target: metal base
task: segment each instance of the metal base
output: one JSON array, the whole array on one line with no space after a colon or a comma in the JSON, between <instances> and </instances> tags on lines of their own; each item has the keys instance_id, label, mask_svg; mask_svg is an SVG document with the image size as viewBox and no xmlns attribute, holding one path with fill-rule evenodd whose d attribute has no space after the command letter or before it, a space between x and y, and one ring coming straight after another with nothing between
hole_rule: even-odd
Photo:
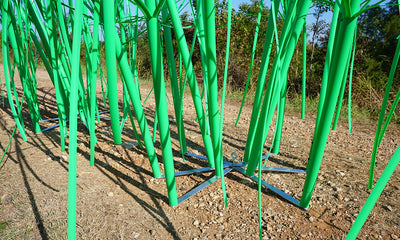
<instances>
[{"instance_id":1,"label":"metal base","mask_svg":"<svg viewBox=\"0 0 400 240\"><path fill-rule=\"evenodd\" d=\"M55 128L60 126L60 124L58 123L54 125L46 128L40 131L43 132L48 131ZM59 121L59 118L53 118L49 119L41 120L39 122L57 121ZM99 116L100 119L111 119L110 117L104 116ZM99 114L107 113L110 111L101 111L103 112L99 112ZM70 120L66 120L67 123Z\"/></svg>"},{"instance_id":2,"label":"metal base","mask_svg":"<svg viewBox=\"0 0 400 240\"><path fill-rule=\"evenodd\" d=\"M258 177L254 176L250 176L246 174L246 170L243 168L247 166L246 162L235 163L234 161L238 155L236 153L232 153L233 162L223 161L224 175L225 175L231 171L234 170L238 171L253 180L258 182ZM178 199L178 204L179 204L188 199L207 187L221 178L222 177L216 176L212 177L186 193ZM261 179L261 184L265 187L284 199L298 207L306 209L300 206L300 201L281 190L266 182ZM301 173L305 174L307 171L300 169L294 169L271 167L263 167L263 171L279 172L290 173ZM175 176L181 176L188 175L196 173L201 173L213 171L214 169L207 167L205 168L201 168L178 172L175 173ZM185 153L184 155L198 158L202 159L207 160L207 157L190 153ZM263 155L262 159L266 159L269 156ZM160 179L161 178L165 178L165 175L161 175Z\"/></svg>"}]
</instances>

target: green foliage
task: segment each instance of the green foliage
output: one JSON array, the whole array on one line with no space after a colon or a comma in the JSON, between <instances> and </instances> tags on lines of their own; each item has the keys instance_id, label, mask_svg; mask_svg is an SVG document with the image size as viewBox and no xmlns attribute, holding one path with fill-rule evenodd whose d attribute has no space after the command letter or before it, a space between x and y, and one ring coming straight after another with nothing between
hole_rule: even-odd
<instances>
[{"instance_id":1,"label":"green foliage","mask_svg":"<svg viewBox=\"0 0 400 240\"><path fill-rule=\"evenodd\" d=\"M357 48L354 71L355 78L354 87L354 100L361 107L367 108L373 116L377 115L379 110L389 73L397 43L397 38L400 33L400 19L398 7L393 4L397 4L397 0L390 0L388 6L377 7L370 10L361 15L358 22L358 31ZM394 80L393 88L399 89L399 81Z\"/></svg>"},{"instance_id":2,"label":"green foliage","mask_svg":"<svg viewBox=\"0 0 400 240\"><path fill-rule=\"evenodd\" d=\"M367 109L372 116L376 115L379 108L393 57L395 47L397 43L396 39L400 32L400 18L397 7L389 4L396 4L398 0L390 0L388 6L374 8L361 15L358 22L357 45L354 67L353 90L353 102L361 108ZM232 16L232 26L231 45L228 74L228 92L237 94L243 91L248 75L258 12L260 5L260 0L251 0L241 4L238 9L234 9ZM321 84L329 33L329 21L323 14L332 10L325 2L315 1L311 11L314 21L308 24L307 61L307 101L311 103L318 100ZM216 31L217 53L218 75L220 87L222 84L226 46L227 17L228 12L226 0L218 0L216 4ZM292 102L296 102L298 96L301 92L302 78L302 48L303 42L299 41L291 63L288 79L288 94ZM264 3L252 74L250 80L250 90L255 88L259 69L269 12L268 6ZM138 38L137 65L140 79L148 79L151 75L151 69L147 33L143 32ZM184 11L181 15L181 19L185 28L185 34L190 50L195 32L192 14ZM200 51L198 40L196 40L192 60L198 81L202 83L202 67ZM173 33L173 41L175 52L176 66L179 67L179 55L175 37ZM169 78L168 68L166 62L166 53L164 53L165 64L164 68L166 78ZM145 23L141 22L139 33L145 29ZM278 19L278 32L282 25L282 20ZM192 1L195 12L196 10L196 1ZM399 88L399 81L395 81L395 87ZM272 55L275 55L276 48L272 48ZM347 98L347 89L344 97Z\"/></svg>"},{"instance_id":3,"label":"green foliage","mask_svg":"<svg viewBox=\"0 0 400 240\"><path fill-rule=\"evenodd\" d=\"M136 58L139 77L142 78L150 78L151 74L151 63L149 49L148 37L147 33L144 33L138 36L137 45L137 49L138 49ZM145 26L141 25L139 29L139 33L143 30Z\"/></svg>"},{"instance_id":4,"label":"green foliage","mask_svg":"<svg viewBox=\"0 0 400 240\"><path fill-rule=\"evenodd\" d=\"M252 0L248 3L242 3L237 11L234 11L232 15L232 24L230 62L228 72L228 83L232 89L236 89L243 90L246 82L249 70L256 27L257 20L257 16L260 6L260 1ZM225 26L227 22L227 5L226 1L219 1L217 5L216 17L217 25L219 26L216 31L217 41L218 73L222 82L225 53L226 53L226 28ZM257 44L253 69L249 88L255 87L255 82L257 78L262 52L268 18L269 10L264 3Z\"/></svg>"}]
</instances>

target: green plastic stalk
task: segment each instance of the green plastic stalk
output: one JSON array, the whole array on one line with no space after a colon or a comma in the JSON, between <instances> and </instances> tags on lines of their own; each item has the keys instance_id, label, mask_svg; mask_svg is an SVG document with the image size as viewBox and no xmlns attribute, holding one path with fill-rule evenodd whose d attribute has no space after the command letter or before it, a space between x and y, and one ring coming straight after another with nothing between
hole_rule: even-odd
<instances>
[{"instance_id":1,"label":"green plastic stalk","mask_svg":"<svg viewBox=\"0 0 400 240\"><path fill-rule=\"evenodd\" d=\"M310 7L311 1L305 0L306 1L293 2L289 6L284 22L281 35L279 39L279 44L272 68L261 110L256 128L252 147L248 150L246 145L246 150L249 157L246 174L253 175L258 163L259 155L261 154L274 113L280 98L286 94L286 84L289 65L295 49L296 43L299 38L304 25L305 17Z\"/></svg>"},{"instance_id":2,"label":"green plastic stalk","mask_svg":"<svg viewBox=\"0 0 400 240\"><path fill-rule=\"evenodd\" d=\"M94 20L93 25L93 33L92 31L93 36L92 47L90 56L92 65L91 68L90 91L90 97L89 95L90 103L90 124L89 128L90 134L90 166L94 166L95 156L95 146L97 139L95 133L95 118L97 106L96 99L97 101L97 57L99 53L99 26L100 4L100 0L94 0L94 9L93 16Z\"/></svg>"},{"instance_id":3,"label":"green plastic stalk","mask_svg":"<svg viewBox=\"0 0 400 240\"><path fill-rule=\"evenodd\" d=\"M178 84L178 80L174 54L173 43L171 30L169 26L163 26L164 32L165 45L169 70L170 80L174 106L177 129L178 129L179 140L181 149L182 157L187 151L186 138L185 133L182 116L181 111L182 113L182 105L180 99L180 95ZM169 14L168 10L169 9L165 8L162 10L163 22L167 22Z\"/></svg>"},{"instance_id":4,"label":"green plastic stalk","mask_svg":"<svg viewBox=\"0 0 400 240\"><path fill-rule=\"evenodd\" d=\"M332 62L332 56L334 47L335 39L336 32L339 26L340 21L338 21L340 10L339 1L336 1L334 6L333 17L332 15L330 34L329 32L329 37L325 61L323 74L322 78L320 94L318 108L317 113L317 117L315 129L319 128L318 127L319 121L321 117L320 114L322 113L322 109L326 94L329 74L329 69Z\"/></svg>"},{"instance_id":5,"label":"green plastic stalk","mask_svg":"<svg viewBox=\"0 0 400 240\"><path fill-rule=\"evenodd\" d=\"M387 107L388 102L391 89L396 69L399 61L400 55L400 41L398 40L397 46L395 52L395 53L390 71L388 81L386 85L385 93L381 108L381 109L378 121L374 144L371 159L369 178L368 189L372 189L373 185L373 181L375 165L376 157L378 148L382 140L384 134L387 128L383 128L383 124ZM397 104L396 100L393 105ZM400 91L399 89L399 93L396 95L399 95ZM386 118L389 119L390 121L390 118Z\"/></svg>"},{"instance_id":6,"label":"green plastic stalk","mask_svg":"<svg viewBox=\"0 0 400 240\"><path fill-rule=\"evenodd\" d=\"M262 11L264 7L264 0L261 0L260 3L259 11L258 12L256 26L253 44L252 52L251 57L249 70L246 83L242 101L238 115L237 120L236 118L235 126L237 126L239 120L244 104L248 89L249 84L251 77L253 67L257 44L258 38L259 29L261 21L262 13Z\"/></svg>"},{"instance_id":7,"label":"green plastic stalk","mask_svg":"<svg viewBox=\"0 0 400 240\"><path fill-rule=\"evenodd\" d=\"M391 159L387 165L372 191L366 201L350 230L345 240L351 240L356 239L357 236L362 227L377 201L381 194L384 188L398 165L400 161L400 147L398 147Z\"/></svg>"},{"instance_id":8,"label":"green plastic stalk","mask_svg":"<svg viewBox=\"0 0 400 240\"><path fill-rule=\"evenodd\" d=\"M206 44L207 63L208 71L208 98L209 96L208 104L210 127L211 138L214 152L214 157L215 163L220 159L222 159L222 150L219 142L223 140L219 136L219 113L218 90L217 68L216 49L215 20L215 9L213 1L203 1L204 7L205 12L204 17ZM219 164L216 164L216 175L221 176L223 170Z\"/></svg>"},{"instance_id":9,"label":"green plastic stalk","mask_svg":"<svg viewBox=\"0 0 400 240\"><path fill-rule=\"evenodd\" d=\"M10 106L13 116L13 117L24 141L28 141L27 140L24 128L22 126L14 105L9 77L9 70L8 72L9 64L8 57L9 55L7 38L8 40L8 27L9 23L8 8L9 3L8 0L3 0L2 9L2 43L3 61L4 75L7 92L7 95Z\"/></svg>"},{"instance_id":10,"label":"green plastic stalk","mask_svg":"<svg viewBox=\"0 0 400 240\"><path fill-rule=\"evenodd\" d=\"M347 68L343 76L340 92L336 108L336 113L335 113L333 122L332 126L332 130L336 130L337 125L340 115L344 94L347 81L347 79L349 68L350 67L347 67ZM347 66L349 66L350 62L351 55L349 55L348 59L345 63Z\"/></svg>"},{"instance_id":11,"label":"green plastic stalk","mask_svg":"<svg viewBox=\"0 0 400 240\"><path fill-rule=\"evenodd\" d=\"M120 68L123 75L122 80L126 80L125 82L129 95L131 99L132 103L142 135L150 163L152 168L154 178L159 178L161 175L160 169L158 165L157 155L156 155L150 132L140 99L138 90L136 86L133 81L129 81L128 79L133 79L133 74L130 68L127 58L127 53L122 51L122 47L119 38L115 29L114 30L114 35L116 52L118 57L118 63Z\"/></svg>"},{"instance_id":12,"label":"green plastic stalk","mask_svg":"<svg viewBox=\"0 0 400 240\"><path fill-rule=\"evenodd\" d=\"M307 174L300 203L301 207L308 208L315 185L322 160L331 125L336 103L337 103L342 79L347 67L344 63L348 58L351 53L354 37L354 32L357 22L357 17L352 17L351 13L356 13L360 8L361 0L356 0L351 2L351 9L347 9L346 12L350 11L350 15L344 15L340 26L335 35L334 51L332 57L332 61L329 70L329 75L326 97L324 101L321 113L319 113L320 119L316 127L310 152L310 157L307 166Z\"/></svg>"},{"instance_id":13,"label":"green plastic stalk","mask_svg":"<svg viewBox=\"0 0 400 240\"><path fill-rule=\"evenodd\" d=\"M353 45L354 45L352 54L352 58L350 68L349 84L348 89L348 121L349 131L350 135L352 133L351 116L351 101L352 85L352 81L354 64L355 58L356 44L356 40L357 38L355 37ZM357 31L355 31L355 34L357 34Z\"/></svg>"},{"instance_id":14,"label":"green plastic stalk","mask_svg":"<svg viewBox=\"0 0 400 240\"><path fill-rule=\"evenodd\" d=\"M65 130L66 128L65 123L66 125L65 118L66 118L65 111L65 104L64 99L61 92L61 82L59 78L59 67L57 59L60 57L57 50L58 46L56 24L54 15L54 11L52 11L52 29L51 27L52 32L49 40L50 42L51 60L53 76L54 80L53 81L55 90L57 106L59 122L60 126L60 139L61 151L64 152L65 150L65 142L66 134Z\"/></svg>"},{"instance_id":15,"label":"green plastic stalk","mask_svg":"<svg viewBox=\"0 0 400 240\"><path fill-rule=\"evenodd\" d=\"M220 125L219 124L220 130L219 136L221 140L220 143L221 152L223 148L222 146L223 130L224 108L225 101L227 80L228 74L229 61L230 43L232 25L232 21L231 17L232 13L232 1L228 0L228 5L227 34L226 49L225 60L224 75L221 104L221 108ZM223 193L224 203L227 208L228 204L225 185L225 181L224 174L222 174L221 177L221 184ZM223 165L223 164L222 154L220 159L219 160L218 164ZM223 166L220 167L223 168Z\"/></svg>"},{"instance_id":16,"label":"green plastic stalk","mask_svg":"<svg viewBox=\"0 0 400 240\"><path fill-rule=\"evenodd\" d=\"M149 41L151 65L156 106L156 113L158 114L159 124L159 133L162 150L165 173L167 188L168 190L169 202L171 206L176 206L178 203L176 188L175 174L174 167L171 143L168 113L168 108L166 100L166 94L164 78L163 63L163 59L162 57L163 51L161 47L160 28L157 15L146 20L148 31L148 37ZM150 12L153 12L157 10L155 2L151 0L146 0L145 3ZM155 124L153 128L157 128Z\"/></svg>"},{"instance_id":17,"label":"green plastic stalk","mask_svg":"<svg viewBox=\"0 0 400 240\"><path fill-rule=\"evenodd\" d=\"M262 96L265 85L266 78L268 70L268 66L270 58L273 40L274 34L274 21L273 17L275 17L279 7L279 4L275 4L275 0L271 2L271 9L270 14L267 25L266 35L264 41L263 54L261 60L260 68L260 72L258 78L256 90L255 97L252 110L251 119L249 127L244 156L244 162L249 162L249 157L252 147L254 141L254 137L256 132L256 128L260 111L261 104L262 100Z\"/></svg>"},{"instance_id":18,"label":"green plastic stalk","mask_svg":"<svg viewBox=\"0 0 400 240\"><path fill-rule=\"evenodd\" d=\"M280 145L282 136L282 131L284 119L286 101L287 85L287 79L285 79L283 83L284 85L282 86L280 98L277 110L277 115L276 130L275 128L276 133L272 146L271 152L274 154L278 154L280 149Z\"/></svg>"},{"instance_id":19,"label":"green plastic stalk","mask_svg":"<svg viewBox=\"0 0 400 240\"><path fill-rule=\"evenodd\" d=\"M305 119L305 111L306 93L306 71L307 65L306 67L307 59L307 25L305 21L303 31L303 47L302 66L303 70L302 75L302 98L301 115L301 119Z\"/></svg>"},{"instance_id":20,"label":"green plastic stalk","mask_svg":"<svg viewBox=\"0 0 400 240\"><path fill-rule=\"evenodd\" d=\"M83 7L83 0L77 0L75 3L75 13L74 11L75 18L73 32L72 57L71 61L72 65L71 74L70 115L69 128L69 154L68 187L68 239L72 240L76 239L76 200L77 194L76 190L77 172L77 125L78 103L78 90L80 67L81 32L82 27Z\"/></svg>"},{"instance_id":21,"label":"green plastic stalk","mask_svg":"<svg viewBox=\"0 0 400 240\"><path fill-rule=\"evenodd\" d=\"M121 144L121 136L119 119L118 98L117 75L116 63L115 40L113 37L113 32L116 28L115 24L115 20L114 1L108 0L103 0L104 26L105 54L106 53L107 78L108 90L108 95L112 129L114 142L116 144Z\"/></svg>"},{"instance_id":22,"label":"green plastic stalk","mask_svg":"<svg viewBox=\"0 0 400 240\"><path fill-rule=\"evenodd\" d=\"M192 62L190 58L190 54L188 49L186 39L183 30L182 24L179 17L177 10L176 3L174 0L167 0L168 8L171 16L171 20L174 26L175 34L188 78L188 80L195 108L201 131L206 152L208 159L209 167L214 168L215 166L213 149L210 137L206 135L205 121L205 116L201 98L199 91L198 85L194 74Z\"/></svg>"}]
</instances>

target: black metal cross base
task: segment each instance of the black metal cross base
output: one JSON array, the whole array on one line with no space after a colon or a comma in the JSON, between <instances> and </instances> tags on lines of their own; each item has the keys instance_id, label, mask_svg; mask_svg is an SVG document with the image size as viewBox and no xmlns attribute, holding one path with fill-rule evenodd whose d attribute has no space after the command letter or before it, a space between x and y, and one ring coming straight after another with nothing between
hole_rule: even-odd
<instances>
[{"instance_id":1,"label":"black metal cross base","mask_svg":"<svg viewBox=\"0 0 400 240\"><path fill-rule=\"evenodd\" d=\"M238 171L253 180L258 182L258 177L254 176L250 176L246 174L246 170L244 169L248 164L245 162L235 163L234 161L237 156L237 153L232 153L233 162L223 161L223 167L224 169L223 174L225 175L231 171L234 170ZM222 177L217 176L213 176L207 180L183 195L178 200L178 204L179 204L193 196L213 183ZM294 205L303 209L300 205L300 201L281 190L266 182L261 179L261 184L265 187ZM265 167L261 170L266 171L280 172L289 173L306 173L306 171L301 169L294 169L271 167ZM197 173L209 172L215 170L209 167L205 167L207 168L202 168L184 171L178 172L175 173L175 176L182 176ZM202 156L190 153L185 153L185 156L189 156L207 160L207 157ZM269 156L265 155L261 158L265 159ZM165 178L165 175L163 175L159 178Z\"/></svg>"}]
</instances>

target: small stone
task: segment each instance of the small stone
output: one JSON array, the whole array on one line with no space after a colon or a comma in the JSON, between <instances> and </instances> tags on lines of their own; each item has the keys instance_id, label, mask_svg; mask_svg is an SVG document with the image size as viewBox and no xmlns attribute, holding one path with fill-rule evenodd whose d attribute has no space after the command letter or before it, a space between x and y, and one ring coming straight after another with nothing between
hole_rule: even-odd
<instances>
[{"instance_id":1,"label":"small stone","mask_svg":"<svg viewBox=\"0 0 400 240\"><path fill-rule=\"evenodd\" d=\"M217 224L218 223L222 223L224 220L224 218L222 217L220 217L216 219Z\"/></svg>"},{"instance_id":2,"label":"small stone","mask_svg":"<svg viewBox=\"0 0 400 240\"><path fill-rule=\"evenodd\" d=\"M393 234L391 234L390 237L395 240L399 239L399 237L397 235Z\"/></svg>"},{"instance_id":3,"label":"small stone","mask_svg":"<svg viewBox=\"0 0 400 240\"><path fill-rule=\"evenodd\" d=\"M10 195L6 194L4 194L0 199L0 204L6 204L12 200L12 197Z\"/></svg>"},{"instance_id":4,"label":"small stone","mask_svg":"<svg viewBox=\"0 0 400 240\"><path fill-rule=\"evenodd\" d=\"M108 194L106 194L110 197L113 197L114 195L114 193L112 192L108 192Z\"/></svg>"},{"instance_id":5,"label":"small stone","mask_svg":"<svg viewBox=\"0 0 400 240\"><path fill-rule=\"evenodd\" d=\"M266 230L269 232L273 230L272 226L269 224L266 225Z\"/></svg>"},{"instance_id":6,"label":"small stone","mask_svg":"<svg viewBox=\"0 0 400 240\"><path fill-rule=\"evenodd\" d=\"M314 220L314 217L310 216L309 219L310 222L314 222L315 218Z\"/></svg>"},{"instance_id":7,"label":"small stone","mask_svg":"<svg viewBox=\"0 0 400 240\"><path fill-rule=\"evenodd\" d=\"M392 207L389 205L385 206L384 205L384 209L391 212L393 211Z\"/></svg>"},{"instance_id":8,"label":"small stone","mask_svg":"<svg viewBox=\"0 0 400 240\"><path fill-rule=\"evenodd\" d=\"M68 161L68 157L64 155L63 154L60 158L60 162L67 162Z\"/></svg>"},{"instance_id":9,"label":"small stone","mask_svg":"<svg viewBox=\"0 0 400 240\"><path fill-rule=\"evenodd\" d=\"M198 226L199 225L199 221L197 220L196 219L193 223L194 226Z\"/></svg>"},{"instance_id":10,"label":"small stone","mask_svg":"<svg viewBox=\"0 0 400 240\"><path fill-rule=\"evenodd\" d=\"M141 235L139 233L133 232L132 232L131 237L132 235L132 238L136 239Z\"/></svg>"},{"instance_id":11,"label":"small stone","mask_svg":"<svg viewBox=\"0 0 400 240\"><path fill-rule=\"evenodd\" d=\"M344 200L343 199L343 198L342 194L338 193L339 194L336 194L337 199L340 201Z\"/></svg>"}]
</instances>

